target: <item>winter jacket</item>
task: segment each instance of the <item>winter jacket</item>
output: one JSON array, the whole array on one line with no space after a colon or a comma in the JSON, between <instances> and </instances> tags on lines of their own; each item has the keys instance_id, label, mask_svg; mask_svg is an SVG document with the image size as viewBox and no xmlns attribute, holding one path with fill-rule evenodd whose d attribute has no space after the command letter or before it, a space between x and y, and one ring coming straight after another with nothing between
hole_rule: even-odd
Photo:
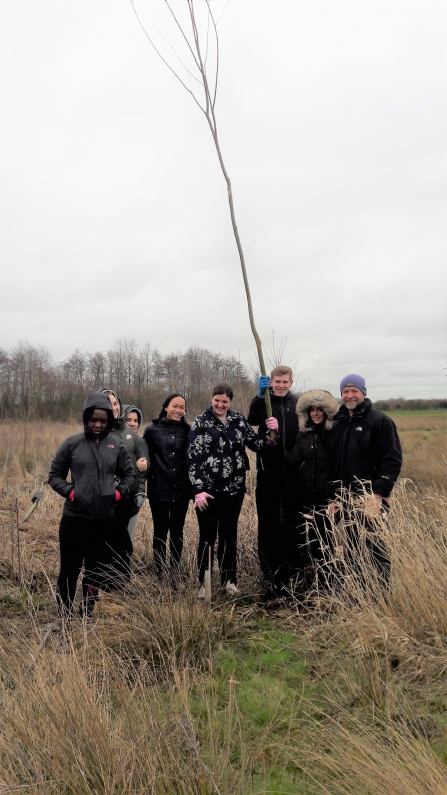
<instances>
[{"instance_id":1,"label":"winter jacket","mask_svg":"<svg viewBox=\"0 0 447 795\"><path fill-rule=\"evenodd\" d=\"M328 391L315 389L308 391L299 397L296 409L299 427L299 432L292 453L285 453L285 461L299 468L297 472L299 499L301 506L309 508L321 505L326 502L326 448L328 435L332 426L332 421L339 408L338 402ZM326 416L324 422L320 424L316 424L311 420L309 412L312 407L322 408Z\"/></svg>"},{"instance_id":2,"label":"winter jacket","mask_svg":"<svg viewBox=\"0 0 447 795\"><path fill-rule=\"evenodd\" d=\"M114 516L115 492L117 489L123 498L127 497L134 480L133 467L125 446L109 432L113 423L113 415L109 399L100 393L91 393L84 404L83 416L85 431L67 438L60 446L51 464L48 480L49 484L57 493L66 498L63 514L97 520ZM108 429L99 437L92 436L87 428L87 411L93 408L105 409L109 416ZM74 502L69 501L68 495L74 488ZM67 481L69 470L71 474L71 482ZM116 487L115 475L120 481Z\"/></svg>"},{"instance_id":3,"label":"winter jacket","mask_svg":"<svg viewBox=\"0 0 447 795\"><path fill-rule=\"evenodd\" d=\"M328 495L333 500L338 486L349 488L354 492L360 491L362 487L360 482L371 484L373 493L388 497L400 474L402 463L401 447L395 424L388 416L372 408L371 401L366 398L362 403L358 404L351 417L347 408L343 405L335 416L332 431L328 440L327 459Z\"/></svg>"},{"instance_id":4,"label":"winter jacket","mask_svg":"<svg viewBox=\"0 0 447 795\"><path fill-rule=\"evenodd\" d=\"M189 435L187 452L189 477L194 494L204 491L213 495L228 497L241 492L245 492L245 474L248 467L248 461L245 451L245 445L258 453L266 444L267 437L256 433L249 424L246 418L232 410L228 410L226 421L218 420L211 406L194 419Z\"/></svg>"},{"instance_id":5,"label":"winter jacket","mask_svg":"<svg viewBox=\"0 0 447 795\"><path fill-rule=\"evenodd\" d=\"M279 434L277 440L277 447L273 450L268 448L262 449L257 455L258 485L260 476L265 473L266 477L262 479L271 486L278 480L283 481L288 472L288 466L283 455L285 451L290 453L293 449L298 431L298 422L296 413L297 397L290 392L283 397L276 397L270 388L270 394L273 416L278 420L279 428ZM266 421L267 417L265 399L257 396L251 402L247 420L252 425L258 426L258 433L263 436L267 433Z\"/></svg>"},{"instance_id":6,"label":"winter jacket","mask_svg":"<svg viewBox=\"0 0 447 795\"><path fill-rule=\"evenodd\" d=\"M147 457L147 450L142 439L136 435L132 429L126 423L122 416L114 421L114 425L112 433L116 437L123 443L130 457L132 463L134 474L134 480L129 491L129 498L133 498L138 493L145 493L146 473L139 471L136 465L136 460L142 457Z\"/></svg>"},{"instance_id":7,"label":"winter jacket","mask_svg":"<svg viewBox=\"0 0 447 795\"><path fill-rule=\"evenodd\" d=\"M127 427L131 427L127 425L126 419L129 413L133 411L137 414L138 418L138 432L133 431L136 435L139 441L142 451L140 457L143 457L147 459L148 467L149 469L149 455L146 442L145 442L144 438L139 436L138 433L140 431L143 419L142 411L137 407L133 405L129 404L124 404L122 407L122 415ZM143 473L146 478L147 476L147 471Z\"/></svg>"},{"instance_id":8,"label":"winter jacket","mask_svg":"<svg viewBox=\"0 0 447 795\"><path fill-rule=\"evenodd\" d=\"M144 439L149 450L150 464L147 487L148 496L163 501L175 502L189 497L191 493L187 465L187 443L190 426L184 419L177 421L170 420L165 416L154 420L146 426L144 433Z\"/></svg>"}]
</instances>

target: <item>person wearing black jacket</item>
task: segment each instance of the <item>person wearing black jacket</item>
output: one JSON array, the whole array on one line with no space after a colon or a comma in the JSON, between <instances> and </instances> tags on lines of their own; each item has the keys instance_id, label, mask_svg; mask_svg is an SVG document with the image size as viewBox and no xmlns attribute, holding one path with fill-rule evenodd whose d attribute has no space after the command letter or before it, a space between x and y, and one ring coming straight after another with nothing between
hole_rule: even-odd
<instances>
[{"instance_id":1,"label":"person wearing black jacket","mask_svg":"<svg viewBox=\"0 0 447 795\"><path fill-rule=\"evenodd\" d=\"M294 533L297 522L297 508L295 476L284 456L284 452L292 453L298 430L298 422L296 413L297 397L290 392L293 383L291 368L280 365L272 370L270 377L260 376L258 395L252 400L247 419L250 424L258 427L258 432L262 435L266 432L266 417L265 390L269 387L273 417L278 421L279 431L275 450L261 450L257 455L257 471L256 502L258 518L258 554L267 594L272 589L277 593L281 594L283 587L288 585L288 568L287 557L290 540Z\"/></svg>"},{"instance_id":2,"label":"person wearing black jacket","mask_svg":"<svg viewBox=\"0 0 447 795\"><path fill-rule=\"evenodd\" d=\"M98 587L108 587L104 580L104 570L110 560L108 545L117 503L128 496L134 477L131 461L123 444L111 434L113 423L113 414L109 400L98 391L89 395L84 404L83 411L84 432L69 437L60 445L51 464L48 480L50 485L65 501L59 532L60 550L60 570L57 582L57 602L61 618L71 618L77 582L83 563L86 568L82 584L81 613L89 615L93 609ZM71 481L66 480L70 471Z\"/></svg>"},{"instance_id":3,"label":"person wearing black jacket","mask_svg":"<svg viewBox=\"0 0 447 795\"><path fill-rule=\"evenodd\" d=\"M286 461L295 467L299 509L296 533L290 536L290 542L288 558L291 576L297 579L295 587L303 591L308 588L316 571L319 586L323 588L328 585L329 571L323 560L328 557L327 551L331 545L327 531L325 514L327 509L326 466L326 448L332 425L332 421L339 408L339 404L327 390L312 389L300 396L296 409L298 418L299 430L292 453L285 453Z\"/></svg>"},{"instance_id":4,"label":"person wearing black jacket","mask_svg":"<svg viewBox=\"0 0 447 795\"><path fill-rule=\"evenodd\" d=\"M162 580L166 564L167 540L169 532L169 559L172 585L177 583L179 566L183 548L183 530L191 492L188 475L186 458L187 442L190 426L185 420L186 406L185 398L180 393L171 393L164 402L159 417L146 426L143 437L149 450L150 466L147 483L147 492L153 518L154 532L153 544L154 556L158 576Z\"/></svg>"},{"instance_id":5,"label":"person wearing black jacket","mask_svg":"<svg viewBox=\"0 0 447 795\"><path fill-rule=\"evenodd\" d=\"M402 465L402 454L400 442L395 424L391 418L379 411L373 409L371 402L366 396L367 392L364 377L354 374L349 374L342 379L340 386L342 405L335 417L327 449L327 464L328 496L331 501L330 510L335 515L339 509L336 497L344 496L339 491L344 489L354 495L362 494L366 491L372 495L379 509L386 510L388 505L388 499L400 473ZM367 545L371 552L373 560L382 576L387 579L389 573L389 561L386 552L380 544L375 543L373 533L367 534ZM365 525L367 530L372 531L371 524L365 515ZM350 541L354 546L357 542L356 536L351 532Z\"/></svg>"}]
</instances>

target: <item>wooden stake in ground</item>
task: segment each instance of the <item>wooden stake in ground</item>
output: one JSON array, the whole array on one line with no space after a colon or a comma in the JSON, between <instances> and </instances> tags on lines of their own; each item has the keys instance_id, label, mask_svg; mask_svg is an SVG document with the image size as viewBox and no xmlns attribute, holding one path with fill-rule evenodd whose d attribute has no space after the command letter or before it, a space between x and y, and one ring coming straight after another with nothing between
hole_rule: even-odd
<instances>
[{"instance_id":1,"label":"wooden stake in ground","mask_svg":"<svg viewBox=\"0 0 447 795\"><path fill-rule=\"evenodd\" d=\"M211 584L211 571L212 565L211 567L212 551L211 544L208 543L208 567L205 571L204 579L205 593L205 601L211 604L212 599Z\"/></svg>"},{"instance_id":2,"label":"wooden stake in ground","mask_svg":"<svg viewBox=\"0 0 447 795\"><path fill-rule=\"evenodd\" d=\"M159 56L191 96L206 118L213 140L221 169L226 183L232 227L239 255L247 301L250 324L255 341L261 374L266 374L266 370L260 337L256 329L250 290L242 245L236 221L235 211L231 181L223 159L218 133L215 111L219 70L219 40L217 30L217 22L211 9L211 0L207 0L194 4L194 0L183 0L181 9L174 11L175 0L162 0L171 15L189 60L188 67L181 59L176 51L171 47L175 56L187 74L201 86L198 99L194 90L190 88L182 77L180 72L173 68L156 45L151 35L147 32L135 7L135 0L130 0L135 15L146 37ZM203 34L199 33L198 13L196 9L198 5L202 7L206 21ZM270 394L268 388L265 393L267 416L272 416ZM187 5L186 26L181 18L181 14ZM214 53L210 58L211 45L213 45ZM270 431L270 436L274 439L274 432Z\"/></svg>"}]
</instances>

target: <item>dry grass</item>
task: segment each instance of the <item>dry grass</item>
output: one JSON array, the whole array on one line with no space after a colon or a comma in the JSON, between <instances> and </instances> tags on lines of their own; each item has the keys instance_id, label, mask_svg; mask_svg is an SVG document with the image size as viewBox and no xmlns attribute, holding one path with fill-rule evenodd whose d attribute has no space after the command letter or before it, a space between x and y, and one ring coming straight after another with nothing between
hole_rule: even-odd
<instances>
[{"instance_id":1,"label":"dry grass","mask_svg":"<svg viewBox=\"0 0 447 795\"><path fill-rule=\"evenodd\" d=\"M18 426L3 422L0 467L0 562L4 576L0 583L0 793L21 791L38 795L136 794L163 795L242 795L250 793L353 795L439 795L447 791L447 698L444 678L447 670L447 499L441 459L435 480L420 460L416 471L409 456L405 462L407 476L395 491L388 523L378 521L377 531L386 541L393 568L389 587L385 589L361 549L353 566L340 559L339 587L326 597L313 592L305 605L294 602L270 614L257 604L259 573L256 557L256 517L251 488L243 506L239 537L242 598L236 602L216 599L211 610L197 602L194 562L197 537L196 520L192 512L187 517L184 567L187 585L185 594L159 588L152 573L151 520L146 506L141 513L137 531L134 578L126 595L110 597L99 604L94 624L75 624L71 635L60 640L53 636L39 653L42 625L55 614L52 590L58 567L57 531L62 502L50 489L19 537L16 523L29 507L29 498L44 479L57 444L79 428L65 425L28 426L26 474ZM272 705L273 723L251 730L244 704L260 676L261 661L251 661L255 679L243 680L249 664L235 676L224 660L250 637L260 638L266 627L284 628L293 640L296 657L282 658L262 682L263 699ZM286 682L278 704L278 688L289 664L305 671L304 691L294 694ZM271 643L265 642L265 660L272 658ZM287 700L296 705L287 712Z\"/></svg>"},{"instance_id":2,"label":"dry grass","mask_svg":"<svg viewBox=\"0 0 447 795\"><path fill-rule=\"evenodd\" d=\"M426 412L391 412L390 415L397 425L402 445L404 456L403 476L412 479L417 486L434 488L441 491L445 489L447 481L447 411L428 411Z\"/></svg>"}]
</instances>

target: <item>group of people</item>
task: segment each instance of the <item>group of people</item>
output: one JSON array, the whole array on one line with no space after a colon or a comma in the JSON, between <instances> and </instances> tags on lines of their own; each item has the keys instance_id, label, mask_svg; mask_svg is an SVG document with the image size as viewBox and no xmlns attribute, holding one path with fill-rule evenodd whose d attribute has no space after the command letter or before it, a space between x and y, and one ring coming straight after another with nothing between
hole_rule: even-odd
<instances>
[{"instance_id":1,"label":"group of people","mask_svg":"<svg viewBox=\"0 0 447 795\"><path fill-rule=\"evenodd\" d=\"M372 408L363 377L351 373L340 382L341 404L326 390L309 390L298 398L292 393L292 369L279 365L269 376L261 375L247 418L233 409L233 389L223 382L212 389L211 405L189 425L186 420L186 398L174 392L165 399L159 417L147 425L141 438L138 434L144 418L136 406L122 405L114 390L107 389L89 394L83 409L84 431L65 440L57 451L49 473L49 485L66 500L60 525L60 569L56 590L60 618L71 618L79 574L84 565L80 613L89 616L102 592L124 587L130 576L130 556L139 511L148 496L154 526L153 551L158 576L174 588L182 587L181 567L184 522L192 498L198 521L198 599L205 598L204 577L216 547L222 587L229 595L237 594L237 527L246 489L247 447L257 453L256 503L258 518L258 551L265 593L284 596L293 589L303 592L316 580L320 588L330 586L330 523L343 508L340 499L342 489L354 494L366 489L376 504L386 510L388 498L400 472L402 457L396 427L390 418ZM382 577L388 576L387 554L371 535L370 551ZM265 395L269 390L272 416L267 416Z\"/></svg>"}]
</instances>

